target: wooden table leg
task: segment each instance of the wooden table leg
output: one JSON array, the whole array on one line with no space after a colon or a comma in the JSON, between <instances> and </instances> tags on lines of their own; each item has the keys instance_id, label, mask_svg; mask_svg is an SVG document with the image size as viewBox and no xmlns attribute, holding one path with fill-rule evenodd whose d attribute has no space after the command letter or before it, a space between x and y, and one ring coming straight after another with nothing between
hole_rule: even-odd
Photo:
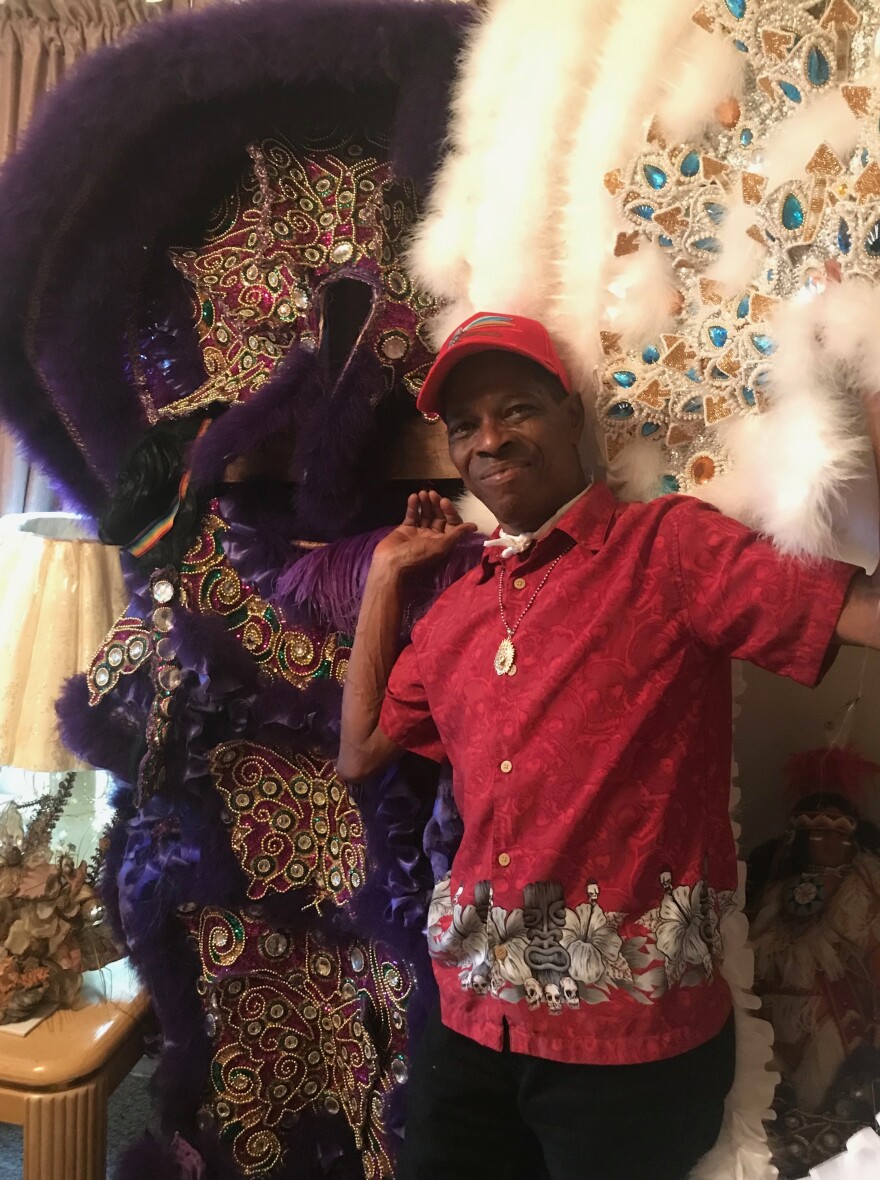
<instances>
[{"instance_id":1,"label":"wooden table leg","mask_svg":"<svg viewBox=\"0 0 880 1180\"><path fill-rule=\"evenodd\" d=\"M68 1090L43 1095L30 1094L25 1097L23 1180L104 1180L106 1167L108 1087L106 1076L99 1075L86 1083Z\"/></svg>"}]
</instances>

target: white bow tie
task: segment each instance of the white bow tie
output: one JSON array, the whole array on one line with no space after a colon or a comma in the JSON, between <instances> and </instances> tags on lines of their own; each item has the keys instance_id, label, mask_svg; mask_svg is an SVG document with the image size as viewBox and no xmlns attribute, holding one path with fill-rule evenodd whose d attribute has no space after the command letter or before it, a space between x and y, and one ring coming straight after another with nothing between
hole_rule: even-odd
<instances>
[{"instance_id":1,"label":"white bow tie","mask_svg":"<svg viewBox=\"0 0 880 1180\"><path fill-rule=\"evenodd\" d=\"M484 542L484 549L502 547L501 558L505 559L524 553L536 542L546 536L562 517L589 489L589 486L565 504L547 521L534 532L526 532L519 534L511 534L500 528L498 537L490 539Z\"/></svg>"},{"instance_id":2,"label":"white bow tie","mask_svg":"<svg viewBox=\"0 0 880 1180\"><path fill-rule=\"evenodd\" d=\"M490 539L484 542L484 548L502 547L501 558L506 559L525 552L533 545L538 538L537 533L527 532L520 534L510 534L501 529L497 538Z\"/></svg>"}]
</instances>

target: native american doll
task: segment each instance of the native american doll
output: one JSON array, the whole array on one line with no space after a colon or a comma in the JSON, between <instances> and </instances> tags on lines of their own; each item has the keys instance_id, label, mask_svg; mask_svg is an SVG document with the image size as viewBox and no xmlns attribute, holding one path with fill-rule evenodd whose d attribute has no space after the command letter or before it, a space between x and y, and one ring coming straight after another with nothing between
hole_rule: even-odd
<instances>
[{"instance_id":1,"label":"native american doll","mask_svg":"<svg viewBox=\"0 0 880 1180\"><path fill-rule=\"evenodd\" d=\"M70 682L59 708L64 734L78 753L117 776L116 812L105 863L104 896L117 931L152 997L163 1042L157 1081L165 1140L133 1147L119 1167L123 1176L391 1177L402 1120L408 1044L433 987L421 938L432 871L422 843L437 780L414 760L356 792L338 779L332 762L359 584L377 528L397 520L410 485L388 474L438 475L425 460L431 428L414 410L414 396L433 355L424 328L435 304L411 283L403 253L443 133L448 79L469 9L444 3L283 1L169 19L88 62L47 106L2 180L0 399L5 417L73 503L99 517L102 539L122 547L131 601L84 675ZM443 822L434 824L434 856L444 854ZM427 585L414 594L413 613L438 589Z\"/></svg>"},{"instance_id":2,"label":"native american doll","mask_svg":"<svg viewBox=\"0 0 880 1180\"><path fill-rule=\"evenodd\" d=\"M860 1126L872 1126L880 1087L880 830L860 814L866 786L880 768L849 749L838 747L809 751L790 760L788 786L800 796L792 810L784 837L757 848L750 859L754 916L751 931L756 961L756 989L775 1032L775 1058L783 1080L776 1099L777 1121L769 1130L781 1175L795 1177L839 1151Z\"/></svg>"}]
</instances>

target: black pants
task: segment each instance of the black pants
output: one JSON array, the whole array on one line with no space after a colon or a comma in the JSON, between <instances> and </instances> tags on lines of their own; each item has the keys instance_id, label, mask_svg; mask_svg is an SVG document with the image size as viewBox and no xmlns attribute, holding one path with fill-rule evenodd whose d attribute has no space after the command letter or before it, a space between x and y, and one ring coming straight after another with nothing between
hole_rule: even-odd
<instances>
[{"instance_id":1,"label":"black pants","mask_svg":"<svg viewBox=\"0 0 880 1180\"><path fill-rule=\"evenodd\" d=\"M718 1037L685 1054L649 1064L600 1066L558 1063L511 1052L506 1045L499 1053L445 1028L436 1009L428 1022L421 1048L414 1061L409 1089L406 1134L397 1180L549 1180L683 1180L700 1157L713 1146L720 1130L724 1101L733 1079L735 1037L732 1016Z\"/></svg>"}]
</instances>

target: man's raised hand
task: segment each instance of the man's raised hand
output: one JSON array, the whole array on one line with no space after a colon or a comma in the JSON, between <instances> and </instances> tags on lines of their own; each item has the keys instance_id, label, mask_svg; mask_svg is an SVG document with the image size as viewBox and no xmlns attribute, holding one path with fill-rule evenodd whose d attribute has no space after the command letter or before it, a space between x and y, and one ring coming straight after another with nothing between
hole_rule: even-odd
<instances>
[{"instance_id":1,"label":"man's raised hand","mask_svg":"<svg viewBox=\"0 0 880 1180\"><path fill-rule=\"evenodd\" d=\"M376 546L373 562L399 574L435 563L446 557L464 534L476 531L476 525L463 522L453 502L432 490L410 494L403 522Z\"/></svg>"}]
</instances>

